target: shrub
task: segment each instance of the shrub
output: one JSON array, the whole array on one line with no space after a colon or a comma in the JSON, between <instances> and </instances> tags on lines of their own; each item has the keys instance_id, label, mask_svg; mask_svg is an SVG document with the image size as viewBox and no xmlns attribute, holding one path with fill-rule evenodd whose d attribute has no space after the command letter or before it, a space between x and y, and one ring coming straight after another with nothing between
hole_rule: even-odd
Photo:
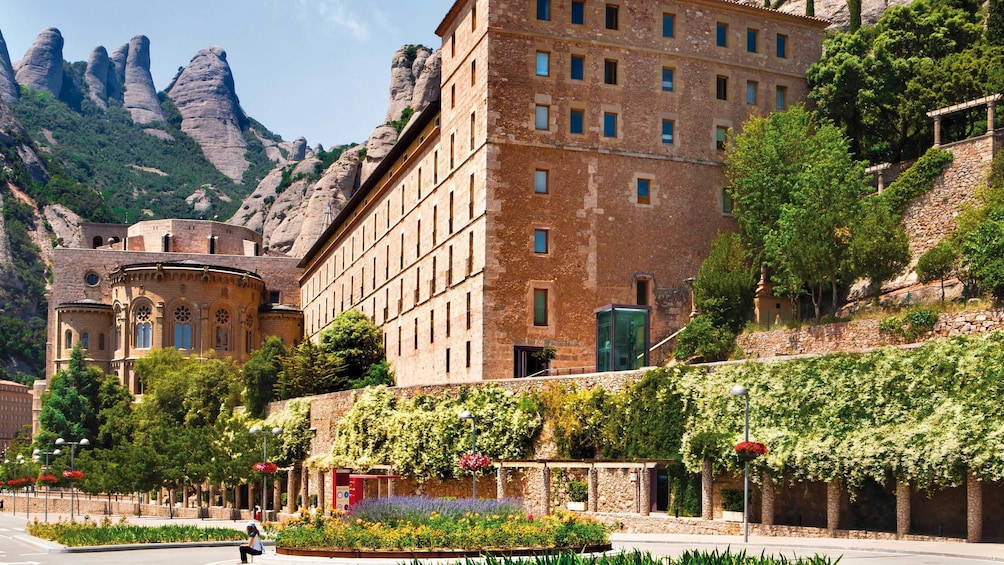
<instances>
[{"instance_id":1,"label":"shrub","mask_svg":"<svg viewBox=\"0 0 1004 565\"><path fill-rule=\"evenodd\" d=\"M941 282L941 300L944 301L944 281L954 273L957 268L960 257L958 249L950 239L941 241L921 256L918 260L916 270L920 282L927 283L937 280Z\"/></svg>"},{"instance_id":2,"label":"shrub","mask_svg":"<svg viewBox=\"0 0 1004 565\"><path fill-rule=\"evenodd\" d=\"M726 328L722 327L715 327L709 317L701 315L696 317L687 324L678 336L674 357L679 360L690 361L697 359L708 361L718 361L727 359L734 346L735 335Z\"/></svg>"},{"instance_id":3,"label":"shrub","mask_svg":"<svg viewBox=\"0 0 1004 565\"><path fill-rule=\"evenodd\" d=\"M954 155L948 151L932 147L911 166L908 170L903 173L878 197L888 205L890 210L897 214L901 214L912 200L928 191L937 177L943 172L946 164L952 161Z\"/></svg>"},{"instance_id":4,"label":"shrub","mask_svg":"<svg viewBox=\"0 0 1004 565\"><path fill-rule=\"evenodd\" d=\"M730 488L725 488L720 491L722 499L722 508L726 511L737 511L741 512L743 509L743 504L744 494L743 490Z\"/></svg>"},{"instance_id":5,"label":"shrub","mask_svg":"<svg viewBox=\"0 0 1004 565\"><path fill-rule=\"evenodd\" d=\"M228 528L204 528L192 525L171 525L148 527L129 524L124 521L114 524L106 517L100 524L85 518L83 522L67 521L45 523L35 522L29 524L27 530L31 535L56 542L71 547L151 543L209 541L234 541L246 539L245 534L239 530Z\"/></svg>"},{"instance_id":6,"label":"shrub","mask_svg":"<svg viewBox=\"0 0 1004 565\"><path fill-rule=\"evenodd\" d=\"M901 337L912 342L920 336L933 330L938 320L938 315L934 310L923 308L912 308L904 313L903 317L888 317L879 321L879 332Z\"/></svg>"},{"instance_id":7,"label":"shrub","mask_svg":"<svg viewBox=\"0 0 1004 565\"><path fill-rule=\"evenodd\" d=\"M568 493L570 502L586 502L588 499L588 486L586 482L573 480L568 482L566 489Z\"/></svg>"}]
</instances>

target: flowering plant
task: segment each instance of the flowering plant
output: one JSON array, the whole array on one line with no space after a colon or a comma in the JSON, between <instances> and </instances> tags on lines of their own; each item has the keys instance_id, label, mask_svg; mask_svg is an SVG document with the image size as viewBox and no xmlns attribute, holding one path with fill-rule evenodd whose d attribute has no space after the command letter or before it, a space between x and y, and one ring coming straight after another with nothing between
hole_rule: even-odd
<instances>
[{"instance_id":1,"label":"flowering plant","mask_svg":"<svg viewBox=\"0 0 1004 565\"><path fill-rule=\"evenodd\" d=\"M28 478L19 478L17 479L12 479L7 481L7 485L11 487L17 488L27 486L32 481Z\"/></svg>"},{"instance_id":2,"label":"flowering plant","mask_svg":"<svg viewBox=\"0 0 1004 565\"><path fill-rule=\"evenodd\" d=\"M85 477L83 471L77 470L65 470L62 474L63 477L69 480L74 481L81 480Z\"/></svg>"},{"instance_id":3,"label":"flowering plant","mask_svg":"<svg viewBox=\"0 0 1004 565\"><path fill-rule=\"evenodd\" d=\"M736 444L735 449L740 461L751 461L769 452L765 444L758 442L744 441Z\"/></svg>"},{"instance_id":4,"label":"flowering plant","mask_svg":"<svg viewBox=\"0 0 1004 565\"><path fill-rule=\"evenodd\" d=\"M463 470L471 472L477 472L488 468L491 464L490 460L485 456L481 454L466 454L460 458L458 465Z\"/></svg>"},{"instance_id":5,"label":"flowering plant","mask_svg":"<svg viewBox=\"0 0 1004 565\"><path fill-rule=\"evenodd\" d=\"M49 474L39 476L36 480L37 483L50 485L54 484L58 482L58 478L56 476Z\"/></svg>"},{"instance_id":6,"label":"flowering plant","mask_svg":"<svg viewBox=\"0 0 1004 565\"><path fill-rule=\"evenodd\" d=\"M274 463L265 461L256 463L253 468L257 472L268 474L273 474L277 472L279 467Z\"/></svg>"}]
</instances>

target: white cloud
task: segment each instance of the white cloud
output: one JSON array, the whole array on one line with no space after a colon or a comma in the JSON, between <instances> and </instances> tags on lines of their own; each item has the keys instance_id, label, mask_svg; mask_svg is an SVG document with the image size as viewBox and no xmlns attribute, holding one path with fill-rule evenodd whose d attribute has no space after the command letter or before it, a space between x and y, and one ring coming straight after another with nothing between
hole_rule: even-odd
<instances>
[{"instance_id":1,"label":"white cloud","mask_svg":"<svg viewBox=\"0 0 1004 565\"><path fill-rule=\"evenodd\" d=\"M365 40L369 38L371 33L370 25L365 21L355 14L350 4L354 4L349 0L298 0L302 15L306 11L306 17L312 19L316 15L324 22L347 30L358 40Z\"/></svg>"}]
</instances>

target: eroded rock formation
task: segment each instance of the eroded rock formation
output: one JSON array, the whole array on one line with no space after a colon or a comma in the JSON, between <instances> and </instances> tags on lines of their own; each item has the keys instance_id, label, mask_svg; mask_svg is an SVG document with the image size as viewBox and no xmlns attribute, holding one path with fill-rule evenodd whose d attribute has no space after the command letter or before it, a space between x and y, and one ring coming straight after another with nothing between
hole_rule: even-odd
<instances>
[{"instance_id":1,"label":"eroded rock formation","mask_svg":"<svg viewBox=\"0 0 1004 565\"><path fill-rule=\"evenodd\" d=\"M13 68L5 41L0 32L0 101L9 105L16 104L19 99L19 88L16 81Z\"/></svg>"},{"instance_id":2,"label":"eroded rock formation","mask_svg":"<svg viewBox=\"0 0 1004 565\"><path fill-rule=\"evenodd\" d=\"M123 105L130 113L134 122L138 124L144 124L154 122L163 122L164 118L150 71L150 42L146 36L140 35L130 39L124 73L123 98Z\"/></svg>"},{"instance_id":3,"label":"eroded rock formation","mask_svg":"<svg viewBox=\"0 0 1004 565\"><path fill-rule=\"evenodd\" d=\"M111 66L107 51L103 46L98 46L92 52L89 57L84 77L90 99L98 106L103 109L107 109L108 87Z\"/></svg>"},{"instance_id":4,"label":"eroded rock formation","mask_svg":"<svg viewBox=\"0 0 1004 565\"><path fill-rule=\"evenodd\" d=\"M47 92L57 97L62 89L63 77L63 58L62 51L64 42L59 29L49 28L40 33L26 53L23 59L13 66L17 83L27 86L37 91Z\"/></svg>"}]
</instances>

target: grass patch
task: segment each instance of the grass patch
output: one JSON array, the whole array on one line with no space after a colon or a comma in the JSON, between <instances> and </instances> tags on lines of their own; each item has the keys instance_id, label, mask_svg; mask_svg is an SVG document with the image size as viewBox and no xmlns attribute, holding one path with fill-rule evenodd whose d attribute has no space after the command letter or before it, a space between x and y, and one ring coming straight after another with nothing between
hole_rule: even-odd
<instances>
[{"instance_id":1,"label":"grass patch","mask_svg":"<svg viewBox=\"0 0 1004 565\"><path fill-rule=\"evenodd\" d=\"M67 521L43 523L36 520L28 525L27 532L36 537L53 541L68 547L99 546L129 544L212 541L242 541L247 539L244 531L228 528L205 528L191 525L140 526L121 521L113 524L106 516L99 524L85 517L83 522Z\"/></svg>"}]
</instances>

